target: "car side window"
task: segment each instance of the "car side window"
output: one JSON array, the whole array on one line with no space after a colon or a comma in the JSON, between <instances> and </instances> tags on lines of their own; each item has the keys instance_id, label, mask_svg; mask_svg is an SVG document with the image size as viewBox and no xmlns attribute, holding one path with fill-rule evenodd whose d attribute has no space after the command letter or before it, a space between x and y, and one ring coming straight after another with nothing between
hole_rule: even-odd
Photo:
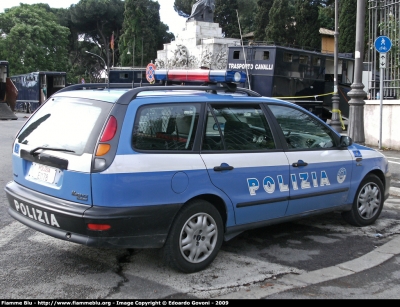
<instances>
[{"instance_id":1,"label":"car side window","mask_svg":"<svg viewBox=\"0 0 400 307\"><path fill-rule=\"evenodd\" d=\"M276 118L284 134L289 150L303 150L307 149L330 148L336 147L335 140L333 133L330 129L308 114L297 109L285 106L269 105L270 109Z\"/></svg>"},{"instance_id":2,"label":"car side window","mask_svg":"<svg viewBox=\"0 0 400 307\"><path fill-rule=\"evenodd\" d=\"M265 150L270 150L276 148L270 127L260 106L236 106L213 106L207 113L205 133L203 139L202 150Z\"/></svg>"},{"instance_id":3,"label":"car side window","mask_svg":"<svg viewBox=\"0 0 400 307\"><path fill-rule=\"evenodd\" d=\"M191 104L167 105L151 105L142 107L138 110L133 133L133 148L141 150L192 150L198 123L199 113L199 106Z\"/></svg>"}]
</instances>

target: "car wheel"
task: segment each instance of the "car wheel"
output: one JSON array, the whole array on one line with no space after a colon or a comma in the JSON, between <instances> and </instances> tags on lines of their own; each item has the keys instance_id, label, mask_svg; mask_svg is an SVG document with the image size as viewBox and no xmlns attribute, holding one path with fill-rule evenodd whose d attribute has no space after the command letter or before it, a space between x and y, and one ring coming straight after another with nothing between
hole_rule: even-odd
<instances>
[{"instance_id":1,"label":"car wheel","mask_svg":"<svg viewBox=\"0 0 400 307\"><path fill-rule=\"evenodd\" d=\"M164 261L172 267L183 272L188 273L196 272L205 269L215 258L222 244L223 236L223 224L221 216L217 209L207 201L201 200L195 200L190 203L179 212L172 226L163 250Z\"/></svg>"},{"instance_id":2,"label":"car wheel","mask_svg":"<svg viewBox=\"0 0 400 307\"><path fill-rule=\"evenodd\" d=\"M383 185L381 181L377 176L370 174L362 181L356 193L352 208L350 211L342 212L342 216L346 222L352 225L360 227L370 225L374 223L379 216L382 210L384 201L384 190Z\"/></svg>"}]
</instances>

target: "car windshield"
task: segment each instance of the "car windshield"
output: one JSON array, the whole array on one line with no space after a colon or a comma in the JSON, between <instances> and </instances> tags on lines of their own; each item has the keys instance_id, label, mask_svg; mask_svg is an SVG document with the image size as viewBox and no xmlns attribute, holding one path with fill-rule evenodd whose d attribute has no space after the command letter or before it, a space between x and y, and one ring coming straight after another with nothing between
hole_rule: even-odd
<instances>
[{"instance_id":1,"label":"car windshield","mask_svg":"<svg viewBox=\"0 0 400 307\"><path fill-rule=\"evenodd\" d=\"M18 142L24 144L34 147L45 147L69 150L79 155L83 153L87 144L89 137L95 128L103 121L98 119L105 117L108 113L113 104L103 102L87 100L80 100L76 98L61 98L63 97L50 100L31 116L27 123L17 137Z\"/></svg>"}]
</instances>

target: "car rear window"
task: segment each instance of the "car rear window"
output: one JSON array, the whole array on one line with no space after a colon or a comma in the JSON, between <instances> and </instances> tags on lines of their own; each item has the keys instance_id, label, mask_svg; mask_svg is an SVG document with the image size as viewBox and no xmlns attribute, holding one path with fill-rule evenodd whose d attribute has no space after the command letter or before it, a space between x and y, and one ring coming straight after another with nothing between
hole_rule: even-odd
<instances>
[{"instance_id":1,"label":"car rear window","mask_svg":"<svg viewBox=\"0 0 400 307\"><path fill-rule=\"evenodd\" d=\"M19 143L26 144L35 147L45 147L72 150L75 154L80 155L86 152L92 153L94 144L98 137L101 128L111 109L113 104L106 102L75 98L59 97L50 100L31 116L27 123L20 132L17 137ZM96 140L90 142L91 138Z\"/></svg>"}]
</instances>

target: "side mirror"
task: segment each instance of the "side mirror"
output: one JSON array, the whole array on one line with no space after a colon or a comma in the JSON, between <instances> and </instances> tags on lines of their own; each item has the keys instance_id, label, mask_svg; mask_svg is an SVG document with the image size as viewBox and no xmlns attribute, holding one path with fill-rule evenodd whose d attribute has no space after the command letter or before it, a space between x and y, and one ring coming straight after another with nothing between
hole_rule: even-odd
<instances>
[{"instance_id":1,"label":"side mirror","mask_svg":"<svg viewBox=\"0 0 400 307\"><path fill-rule=\"evenodd\" d=\"M339 147L343 147L346 148L352 145L353 143L352 139L348 136L341 136L340 139L340 143Z\"/></svg>"},{"instance_id":2,"label":"side mirror","mask_svg":"<svg viewBox=\"0 0 400 307\"><path fill-rule=\"evenodd\" d=\"M213 126L213 130L218 131L218 125L216 122ZM224 123L220 123L219 126L220 127L223 132L224 130L224 126L225 124Z\"/></svg>"}]
</instances>

